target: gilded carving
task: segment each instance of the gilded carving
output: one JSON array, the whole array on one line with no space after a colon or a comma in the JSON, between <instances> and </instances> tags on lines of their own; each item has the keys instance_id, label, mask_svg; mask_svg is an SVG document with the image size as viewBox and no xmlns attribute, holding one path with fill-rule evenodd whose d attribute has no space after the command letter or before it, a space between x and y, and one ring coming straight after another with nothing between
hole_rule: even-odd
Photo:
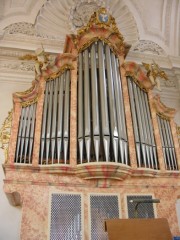
<instances>
[{"instance_id":1,"label":"gilded carving","mask_svg":"<svg viewBox=\"0 0 180 240\"><path fill-rule=\"evenodd\" d=\"M46 81L50 81L58 77L64 73L65 71L69 69L72 70L74 69L72 65L68 64L66 64L61 67L60 68L58 71L51 74L49 76L46 80Z\"/></svg>"},{"instance_id":2,"label":"gilded carving","mask_svg":"<svg viewBox=\"0 0 180 240\"><path fill-rule=\"evenodd\" d=\"M177 126L176 128L177 130L177 134L179 143L180 145L180 126Z\"/></svg>"},{"instance_id":3,"label":"gilded carving","mask_svg":"<svg viewBox=\"0 0 180 240\"><path fill-rule=\"evenodd\" d=\"M50 65L51 67L53 63L49 56L49 54L47 54L44 50L43 45L42 47L35 50L35 55L28 54L21 57L19 58L22 60L31 60L35 61L35 72L37 76L40 76L41 75L43 70L47 70L47 69Z\"/></svg>"},{"instance_id":4,"label":"gilded carving","mask_svg":"<svg viewBox=\"0 0 180 240\"><path fill-rule=\"evenodd\" d=\"M98 11L94 12L94 13L91 17L88 24L84 27L79 30L78 31L78 35L80 35L85 32L94 25L99 26L101 28L111 28L113 31L114 32L118 34L120 39L123 41L123 37L120 33L117 27L115 22L115 18L110 15L105 8L100 8Z\"/></svg>"},{"instance_id":5,"label":"gilded carving","mask_svg":"<svg viewBox=\"0 0 180 240\"><path fill-rule=\"evenodd\" d=\"M160 82L159 77L163 79L168 80L168 78L166 74L163 70L161 70L158 64L153 61L153 63L149 64L142 62L142 63L145 68L147 72L147 76L150 80L154 86L157 86L157 88L160 92L161 91L160 84Z\"/></svg>"},{"instance_id":6,"label":"gilded carving","mask_svg":"<svg viewBox=\"0 0 180 240\"><path fill-rule=\"evenodd\" d=\"M170 108L166 106L161 102L160 97L161 96L157 95L155 97L154 95L153 102L153 106L156 112L160 117L165 119L169 121L173 118L174 118L174 116L176 112L176 110L172 108Z\"/></svg>"},{"instance_id":7,"label":"gilded carving","mask_svg":"<svg viewBox=\"0 0 180 240\"><path fill-rule=\"evenodd\" d=\"M10 134L12 121L12 109L9 113L8 111L8 115L7 117L2 125L1 129L0 130L0 142L1 144L0 149L1 147L4 151L5 157L5 164L7 161L8 151L8 147L10 138Z\"/></svg>"},{"instance_id":8,"label":"gilded carving","mask_svg":"<svg viewBox=\"0 0 180 240\"><path fill-rule=\"evenodd\" d=\"M22 107L26 107L35 103L38 101L38 98L40 94L38 86L39 86L39 82L36 80L34 81L33 82L33 86L28 89L22 92L17 92L13 94L14 98L19 100L17 101L20 102L20 103Z\"/></svg>"},{"instance_id":9,"label":"gilded carving","mask_svg":"<svg viewBox=\"0 0 180 240\"><path fill-rule=\"evenodd\" d=\"M108 44L112 50L116 55L123 55L125 52L126 48L122 34L119 31L116 25L115 20L107 11L105 8L101 8L95 12L94 13L91 17L87 26L83 27L82 28L78 30L78 34L76 38L71 36L71 38L76 48L78 48L78 52L82 51L83 50L89 46L94 42L100 40L101 40Z\"/></svg>"},{"instance_id":10,"label":"gilded carving","mask_svg":"<svg viewBox=\"0 0 180 240\"><path fill-rule=\"evenodd\" d=\"M134 62L126 62L120 66L125 69L125 76L127 76L128 78L128 76L132 77L132 78L141 89L147 92L150 89L152 89L152 84L148 77L146 75L142 70L142 69L139 65Z\"/></svg>"}]
</instances>

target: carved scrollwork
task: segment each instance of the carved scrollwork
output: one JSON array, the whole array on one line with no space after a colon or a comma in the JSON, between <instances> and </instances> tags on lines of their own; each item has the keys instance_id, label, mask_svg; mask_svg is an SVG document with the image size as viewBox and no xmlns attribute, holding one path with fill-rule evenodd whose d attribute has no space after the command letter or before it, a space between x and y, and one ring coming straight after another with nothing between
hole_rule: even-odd
<instances>
[{"instance_id":1,"label":"carved scrollwork","mask_svg":"<svg viewBox=\"0 0 180 240\"><path fill-rule=\"evenodd\" d=\"M1 129L0 130L0 145L1 143L0 148L2 148L4 150L5 158L5 162L7 162L8 151L8 147L10 138L11 127L12 123L12 109L9 113L8 111L8 115L7 117L2 125Z\"/></svg>"}]
</instances>

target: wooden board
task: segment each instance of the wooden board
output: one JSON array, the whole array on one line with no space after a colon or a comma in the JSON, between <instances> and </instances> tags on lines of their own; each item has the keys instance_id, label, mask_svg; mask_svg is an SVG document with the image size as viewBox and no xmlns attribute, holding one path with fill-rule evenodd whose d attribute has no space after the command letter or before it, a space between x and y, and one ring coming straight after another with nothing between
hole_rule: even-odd
<instances>
[{"instance_id":1,"label":"wooden board","mask_svg":"<svg viewBox=\"0 0 180 240\"><path fill-rule=\"evenodd\" d=\"M109 219L105 221L105 229L108 233L109 240L172 240L172 235L168 224L167 219L160 218L158 219Z\"/></svg>"}]
</instances>

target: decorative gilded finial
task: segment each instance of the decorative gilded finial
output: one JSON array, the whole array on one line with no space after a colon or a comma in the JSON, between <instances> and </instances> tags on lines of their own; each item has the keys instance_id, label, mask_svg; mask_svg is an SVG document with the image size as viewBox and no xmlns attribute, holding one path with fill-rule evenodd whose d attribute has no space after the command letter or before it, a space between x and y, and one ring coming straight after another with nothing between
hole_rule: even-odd
<instances>
[{"instance_id":1,"label":"decorative gilded finial","mask_svg":"<svg viewBox=\"0 0 180 240\"><path fill-rule=\"evenodd\" d=\"M123 38L117 27L115 20L115 18L111 15L109 13L105 7L101 7L103 8L99 8L96 12L95 11L92 15L87 25L88 26L82 27L82 28L78 30L78 34L81 34L86 31L91 27L95 25L106 28L111 28L113 32L117 33L122 40L123 42Z\"/></svg>"},{"instance_id":2,"label":"decorative gilded finial","mask_svg":"<svg viewBox=\"0 0 180 240\"><path fill-rule=\"evenodd\" d=\"M147 71L147 76L150 80L153 85L156 85L158 90L161 91L160 85L160 81L159 78L161 78L165 80L168 80L168 78L165 72L162 70L161 69L157 63L156 64L154 60L153 59L153 63L150 64L142 62L143 65Z\"/></svg>"}]
</instances>

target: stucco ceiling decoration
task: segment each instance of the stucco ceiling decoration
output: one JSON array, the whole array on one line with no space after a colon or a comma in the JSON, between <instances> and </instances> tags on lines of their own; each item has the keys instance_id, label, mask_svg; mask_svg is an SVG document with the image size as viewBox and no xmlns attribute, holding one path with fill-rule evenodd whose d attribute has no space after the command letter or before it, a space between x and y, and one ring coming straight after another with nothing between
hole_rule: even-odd
<instances>
[{"instance_id":1,"label":"stucco ceiling decoration","mask_svg":"<svg viewBox=\"0 0 180 240\"><path fill-rule=\"evenodd\" d=\"M5 28L5 34L22 34L29 35L31 36L36 35L36 31L33 24L25 22L20 22L12 24Z\"/></svg>"},{"instance_id":2,"label":"stucco ceiling decoration","mask_svg":"<svg viewBox=\"0 0 180 240\"><path fill-rule=\"evenodd\" d=\"M158 55L166 55L163 49L157 44L152 41L144 40L140 40L133 48L132 50L135 51L147 53Z\"/></svg>"},{"instance_id":3,"label":"stucco ceiling decoration","mask_svg":"<svg viewBox=\"0 0 180 240\"><path fill-rule=\"evenodd\" d=\"M45 3L41 9L35 23L35 28L38 34L45 37L50 38L60 39L65 38L66 34L75 33L77 29L87 24L89 17L93 14L94 10L96 10L100 7L105 6L113 16L116 20L117 25L124 38L127 43L132 44L137 42L139 36L136 24L132 14L128 8L122 0L117 0L109 1L108 5L106 1L86 0L77 1L73 0L62 1L60 0L50 0Z\"/></svg>"}]
</instances>

